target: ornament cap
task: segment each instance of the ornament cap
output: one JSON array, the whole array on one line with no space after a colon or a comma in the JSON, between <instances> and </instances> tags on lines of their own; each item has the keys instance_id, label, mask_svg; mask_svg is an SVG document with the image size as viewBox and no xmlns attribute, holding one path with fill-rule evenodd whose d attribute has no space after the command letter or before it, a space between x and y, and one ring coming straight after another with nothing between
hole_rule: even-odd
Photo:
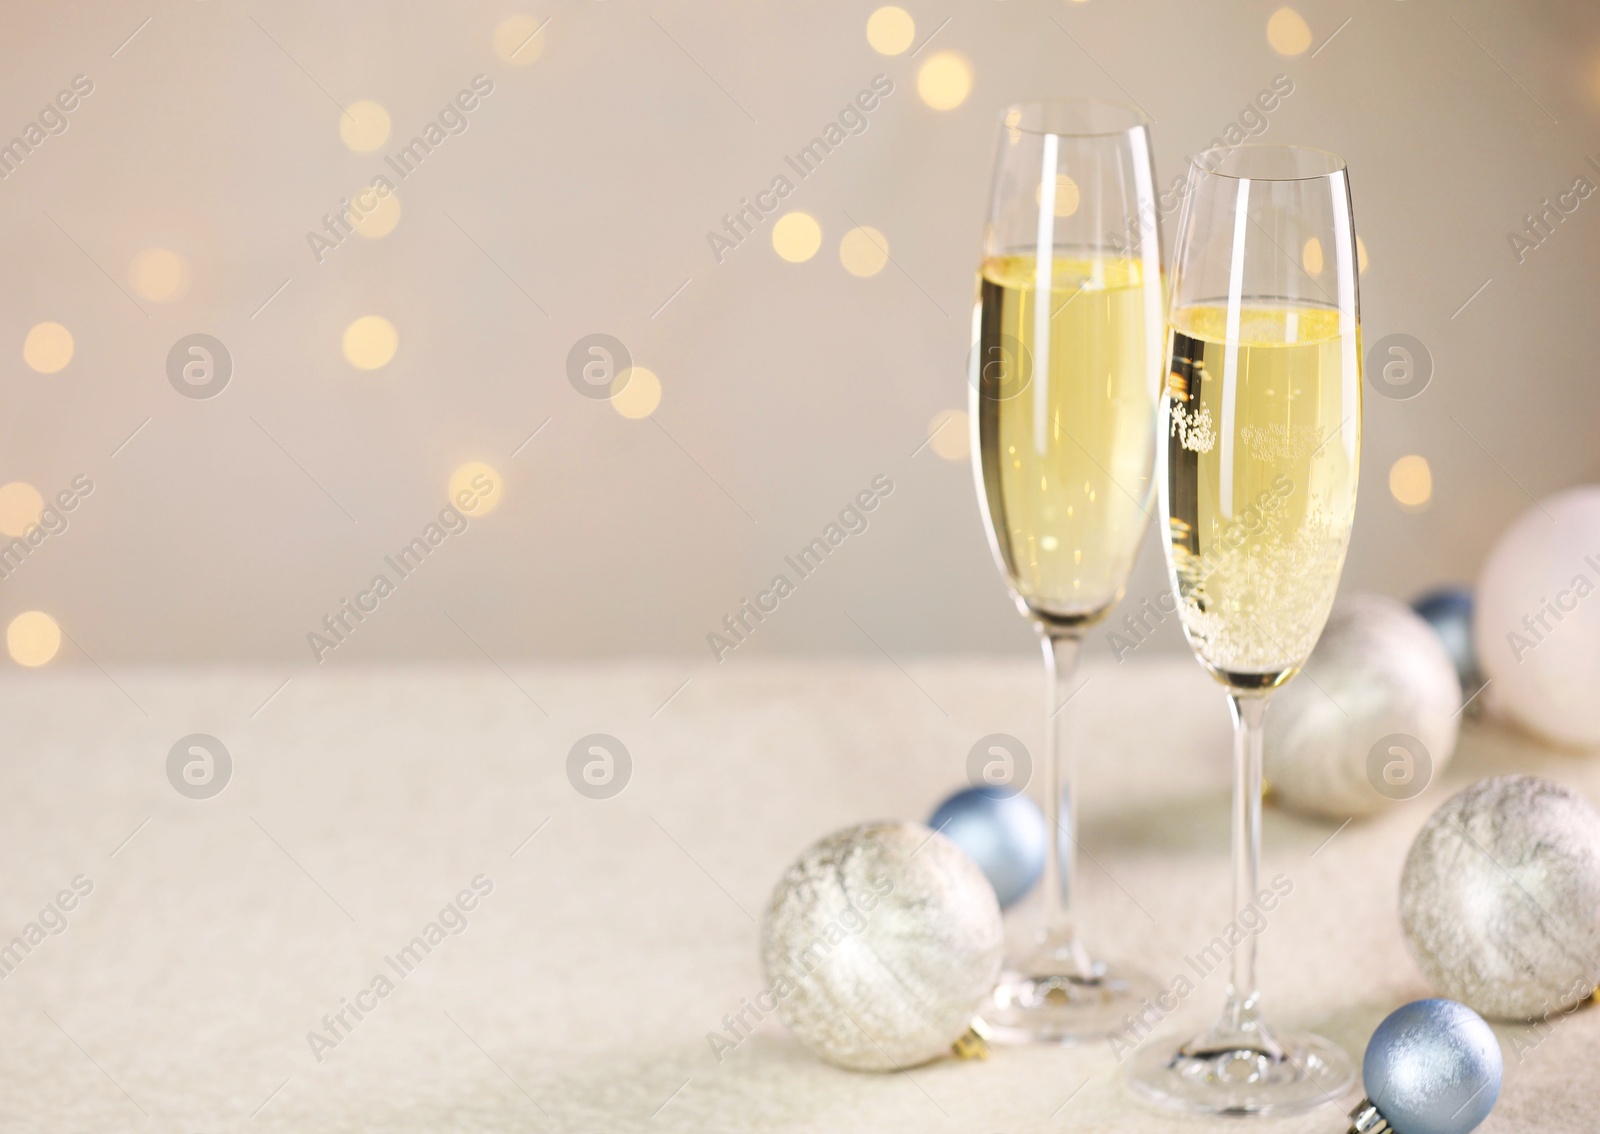
<instances>
[{"instance_id":1,"label":"ornament cap","mask_svg":"<svg viewBox=\"0 0 1600 1134\"><path fill-rule=\"evenodd\" d=\"M959 1058L965 1060L986 1060L990 1053L987 1031L981 1020L975 1019L967 1031L952 1044L952 1052Z\"/></svg>"},{"instance_id":2,"label":"ornament cap","mask_svg":"<svg viewBox=\"0 0 1600 1134\"><path fill-rule=\"evenodd\" d=\"M1392 1129L1375 1104L1368 1098L1363 1098L1349 1114L1351 1122L1347 1134L1385 1134Z\"/></svg>"}]
</instances>

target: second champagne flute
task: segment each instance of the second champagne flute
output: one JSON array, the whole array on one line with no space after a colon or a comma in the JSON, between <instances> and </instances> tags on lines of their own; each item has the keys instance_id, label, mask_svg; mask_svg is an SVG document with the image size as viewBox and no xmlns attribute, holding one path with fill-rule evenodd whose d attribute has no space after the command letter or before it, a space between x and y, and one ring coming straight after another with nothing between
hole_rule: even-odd
<instances>
[{"instance_id":1,"label":"second champagne flute","mask_svg":"<svg viewBox=\"0 0 1600 1134\"><path fill-rule=\"evenodd\" d=\"M995 555L1019 608L1040 632L1047 669L1045 804L1051 837L1043 881L1043 921L1030 951L1009 960L985 1019L998 1039L1056 1041L1096 1038L1112 1032L1155 989L1110 967L1087 952L1072 918L1074 848L1078 834L1068 763L1071 680L1083 635L1120 600L1146 528L1153 487L1154 437L1164 317L1159 241L1147 121L1134 107L1085 100L1018 105L1004 114L981 267L970 378L977 484Z\"/></svg>"},{"instance_id":2,"label":"second champagne flute","mask_svg":"<svg viewBox=\"0 0 1600 1134\"><path fill-rule=\"evenodd\" d=\"M1344 1051L1321 1037L1277 1031L1263 1018L1255 971L1258 924L1239 934L1247 909L1258 915L1263 720L1271 693L1294 677L1314 648L1334 601L1354 517L1361 436L1361 384L1356 241L1347 171L1342 160L1321 150L1248 144L1221 155L1208 151L1191 164L1174 258L1167 385L1162 416L1161 506L1167 525L1167 560L1185 634L1201 665L1226 689L1235 727L1232 841L1233 895L1226 946L1232 969L1225 1007L1214 1026L1175 1049L1154 1041L1135 1056L1130 1083L1145 1098L1176 1108L1204 1113L1257 1114L1308 1109L1336 1099L1353 1079L1353 1066Z\"/></svg>"}]
</instances>

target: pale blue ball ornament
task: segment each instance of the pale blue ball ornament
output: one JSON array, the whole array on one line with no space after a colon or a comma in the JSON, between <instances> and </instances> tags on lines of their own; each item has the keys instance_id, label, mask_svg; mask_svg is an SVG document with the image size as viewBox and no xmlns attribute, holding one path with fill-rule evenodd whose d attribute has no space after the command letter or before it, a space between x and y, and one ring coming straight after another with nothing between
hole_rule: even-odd
<instances>
[{"instance_id":1,"label":"pale blue ball ornament","mask_svg":"<svg viewBox=\"0 0 1600 1134\"><path fill-rule=\"evenodd\" d=\"M1468 1134L1486 1119L1499 1095L1503 1068L1502 1053L1491 1027L1475 1012L1459 1002L1437 998L1414 1001L1392 1012L1372 1034L1363 1061L1363 1078L1367 1097L1351 1113L1350 1134Z\"/></svg>"},{"instance_id":2,"label":"pale blue ball ornament","mask_svg":"<svg viewBox=\"0 0 1600 1134\"><path fill-rule=\"evenodd\" d=\"M1040 809L1026 793L1003 787L978 787L960 791L942 802L927 824L952 840L977 864L992 885L1002 910L1025 896L1037 882L1044 865L1048 848L1047 827Z\"/></svg>"},{"instance_id":3,"label":"pale blue ball ornament","mask_svg":"<svg viewBox=\"0 0 1600 1134\"><path fill-rule=\"evenodd\" d=\"M1432 626L1450 655L1465 695L1475 692L1482 683L1473 637L1474 602L1472 592L1463 587L1441 587L1420 596L1411 604L1414 611Z\"/></svg>"}]
</instances>

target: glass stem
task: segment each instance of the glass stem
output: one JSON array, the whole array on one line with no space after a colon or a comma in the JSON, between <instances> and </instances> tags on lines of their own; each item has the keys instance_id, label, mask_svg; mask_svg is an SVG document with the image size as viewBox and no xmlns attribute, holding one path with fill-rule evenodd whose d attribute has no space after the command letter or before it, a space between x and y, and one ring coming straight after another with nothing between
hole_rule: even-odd
<instances>
[{"instance_id":1,"label":"glass stem","mask_svg":"<svg viewBox=\"0 0 1600 1134\"><path fill-rule=\"evenodd\" d=\"M1229 913L1229 923L1238 919L1241 911L1254 901L1258 886L1260 847L1263 724L1267 705L1266 695L1230 693L1229 698L1234 725L1234 776L1232 810L1233 903ZM1234 1033L1257 1027L1260 997L1256 981L1256 935L1247 932L1232 954L1232 974L1221 1024Z\"/></svg>"},{"instance_id":2,"label":"glass stem","mask_svg":"<svg viewBox=\"0 0 1600 1134\"><path fill-rule=\"evenodd\" d=\"M1046 725L1045 810L1051 838L1043 875L1044 906L1041 938L1054 950L1057 960L1069 963L1085 979L1091 975L1092 964L1077 935L1073 915L1077 822L1076 794L1073 789L1071 756L1072 720L1068 703L1073 695L1072 683L1081 649L1081 635L1048 627L1040 627L1047 674Z\"/></svg>"}]
</instances>

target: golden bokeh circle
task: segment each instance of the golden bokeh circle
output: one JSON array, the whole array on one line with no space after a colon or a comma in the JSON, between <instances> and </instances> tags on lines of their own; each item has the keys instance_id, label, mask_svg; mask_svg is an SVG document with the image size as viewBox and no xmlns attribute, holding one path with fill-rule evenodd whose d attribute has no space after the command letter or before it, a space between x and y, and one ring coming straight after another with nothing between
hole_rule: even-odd
<instances>
[{"instance_id":1,"label":"golden bokeh circle","mask_svg":"<svg viewBox=\"0 0 1600 1134\"><path fill-rule=\"evenodd\" d=\"M371 100L362 100L351 104L341 113L339 121L340 136L348 148L359 153L372 152L382 146L389 136L392 124L387 111L381 104Z\"/></svg>"},{"instance_id":2,"label":"golden bokeh circle","mask_svg":"<svg viewBox=\"0 0 1600 1134\"><path fill-rule=\"evenodd\" d=\"M792 263L804 262L813 257L820 247L822 238L821 227L814 217L804 212L794 211L785 214L775 222L771 235L773 248L782 259Z\"/></svg>"},{"instance_id":3,"label":"golden bokeh circle","mask_svg":"<svg viewBox=\"0 0 1600 1134\"><path fill-rule=\"evenodd\" d=\"M468 516L477 517L486 515L494 511L500 504L503 496L503 480L498 471L486 463L479 461L472 461L459 466L450 476L448 486L449 503Z\"/></svg>"},{"instance_id":4,"label":"golden bokeh circle","mask_svg":"<svg viewBox=\"0 0 1600 1134\"><path fill-rule=\"evenodd\" d=\"M662 389L658 376L647 368L634 366L618 374L613 383L614 392L609 400L614 410L625 418L637 420L649 417L656 409L661 401Z\"/></svg>"},{"instance_id":5,"label":"golden bokeh circle","mask_svg":"<svg viewBox=\"0 0 1600 1134\"><path fill-rule=\"evenodd\" d=\"M1324 251L1320 239L1315 235L1306 240L1302 250L1302 264L1307 274L1314 277L1321 274L1325 265Z\"/></svg>"},{"instance_id":6,"label":"golden bokeh circle","mask_svg":"<svg viewBox=\"0 0 1600 1134\"><path fill-rule=\"evenodd\" d=\"M929 422L930 447L939 457L953 462L965 460L970 454L970 422L968 413L959 409L945 409L936 414Z\"/></svg>"},{"instance_id":7,"label":"golden bokeh circle","mask_svg":"<svg viewBox=\"0 0 1600 1134\"><path fill-rule=\"evenodd\" d=\"M1075 214L1081 202L1081 193L1077 182L1067 174L1058 174L1055 179L1055 192L1053 210L1055 217L1067 217ZM1043 202L1043 184L1035 187L1035 202L1040 206Z\"/></svg>"},{"instance_id":8,"label":"golden bokeh circle","mask_svg":"<svg viewBox=\"0 0 1600 1134\"><path fill-rule=\"evenodd\" d=\"M493 34L493 44L496 55L503 61L515 66L526 66L532 64L543 52L544 36L536 34L543 24L528 14L517 14L509 17L497 26Z\"/></svg>"},{"instance_id":9,"label":"golden bokeh circle","mask_svg":"<svg viewBox=\"0 0 1600 1134\"><path fill-rule=\"evenodd\" d=\"M1311 45L1312 34L1308 24L1298 11L1290 7L1281 7L1271 14L1267 26L1267 38L1273 50L1282 55L1292 57L1303 54Z\"/></svg>"},{"instance_id":10,"label":"golden bokeh circle","mask_svg":"<svg viewBox=\"0 0 1600 1134\"><path fill-rule=\"evenodd\" d=\"M921 66L917 79L918 93L925 104L934 109L944 111L953 109L964 103L971 91L974 77L971 65L963 55L953 51L943 51L930 56Z\"/></svg>"},{"instance_id":11,"label":"golden bokeh circle","mask_svg":"<svg viewBox=\"0 0 1600 1134\"><path fill-rule=\"evenodd\" d=\"M878 273L885 267L889 259L888 242L881 232L871 227L862 226L849 230L841 240L839 250L840 261L848 272L858 277L869 277Z\"/></svg>"},{"instance_id":12,"label":"golden bokeh circle","mask_svg":"<svg viewBox=\"0 0 1600 1134\"><path fill-rule=\"evenodd\" d=\"M343 335L342 344L343 355L351 365L364 370L376 370L389 363L397 352L398 340L397 331L390 321L380 315L369 315L357 319L348 325Z\"/></svg>"},{"instance_id":13,"label":"golden bokeh circle","mask_svg":"<svg viewBox=\"0 0 1600 1134\"><path fill-rule=\"evenodd\" d=\"M910 47L915 35L915 24L911 15L902 8L895 6L885 6L873 11L867 23L867 40L874 50L885 56L899 56Z\"/></svg>"},{"instance_id":14,"label":"golden bokeh circle","mask_svg":"<svg viewBox=\"0 0 1600 1134\"><path fill-rule=\"evenodd\" d=\"M23 345L23 356L27 365L38 373L53 374L65 368L70 362L74 354L74 339L67 327L55 322L40 322L29 329Z\"/></svg>"},{"instance_id":15,"label":"golden bokeh circle","mask_svg":"<svg viewBox=\"0 0 1600 1134\"><path fill-rule=\"evenodd\" d=\"M12 659L23 666L36 667L46 664L54 658L59 650L62 636L59 626L52 617L42 611L28 611L16 616L9 624L7 630L7 648Z\"/></svg>"},{"instance_id":16,"label":"golden bokeh circle","mask_svg":"<svg viewBox=\"0 0 1600 1134\"><path fill-rule=\"evenodd\" d=\"M39 522L44 506L43 498L35 487L23 482L12 482L0 487L0 532L9 537L20 537Z\"/></svg>"},{"instance_id":17,"label":"golden bokeh circle","mask_svg":"<svg viewBox=\"0 0 1600 1134\"><path fill-rule=\"evenodd\" d=\"M352 204L351 210L352 226L357 233L369 239L375 239L389 234L397 225L401 215L401 208L397 194L392 191L385 196L378 196L376 190L362 190ZM357 212L357 205L371 205L363 212Z\"/></svg>"},{"instance_id":18,"label":"golden bokeh circle","mask_svg":"<svg viewBox=\"0 0 1600 1134\"><path fill-rule=\"evenodd\" d=\"M1392 496L1402 507L1411 510L1421 510L1430 503L1432 495L1432 479L1431 468L1426 458L1417 453L1400 457L1392 466L1389 473L1389 487Z\"/></svg>"},{"instance_id":19,"label":"golden bokeh circle","mask_svg":"<svg viewBox=\"0 0 1600 1134\"><path fill-rule=\"evenodd\" d=\"M134 292L142 298L159 303L173 302L187 294L191 280L190 268L185 258L170 250L152 246L137 253L129 265L129 279Z\"/></svg>"}]
</instances>

